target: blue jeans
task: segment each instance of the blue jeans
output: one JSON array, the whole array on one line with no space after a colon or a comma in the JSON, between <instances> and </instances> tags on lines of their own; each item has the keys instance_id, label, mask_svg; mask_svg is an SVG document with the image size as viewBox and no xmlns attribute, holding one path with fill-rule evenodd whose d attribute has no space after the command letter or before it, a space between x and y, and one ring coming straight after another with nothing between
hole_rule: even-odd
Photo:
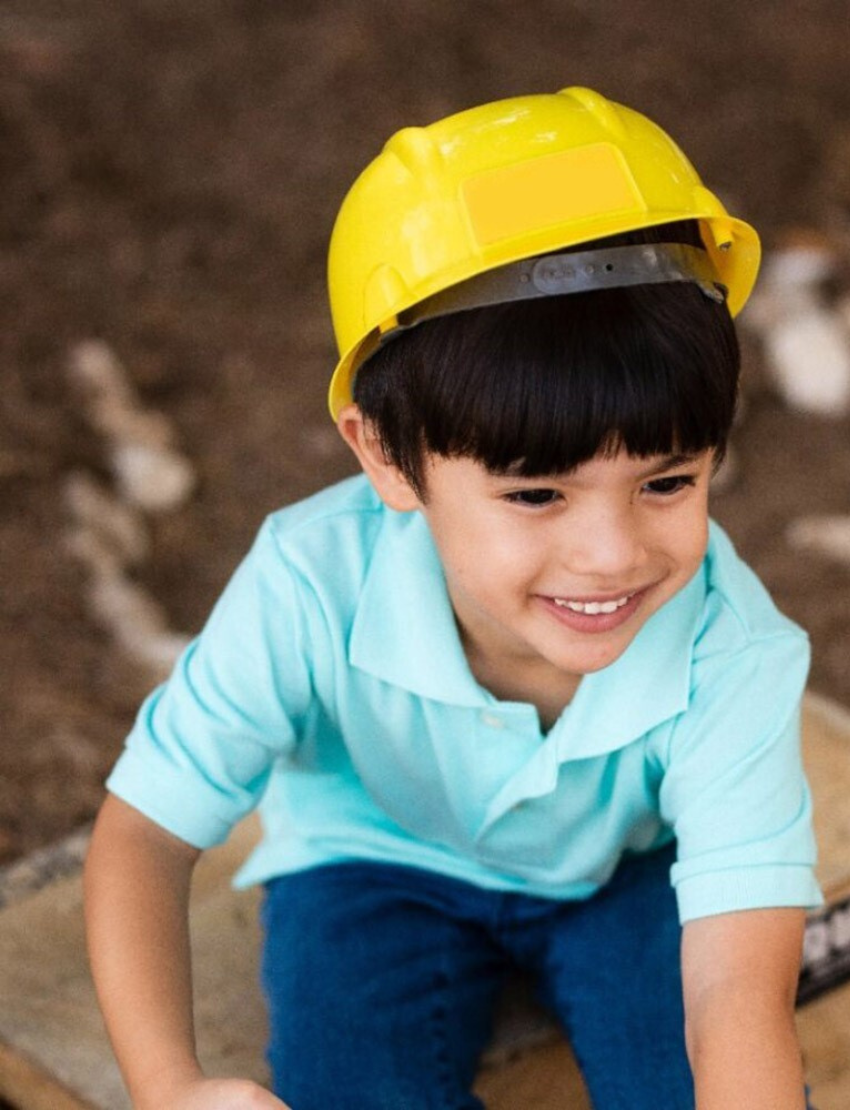
<instances>
[{"instance_id":1,"label":"blue jeans","mask_svg":"<svg viewBox=\"0 0 850 1110\"><path fill-rule=\"evenodd\" d=\"M680 928L668 871L674 859L672 847L624 861L608 885L591 900L575 903L490 891L412 868L368 862L333 864L279 878L269 883L263 909L265 940L262 972L270 1019L269 1057L275 1091L295 1110L478 1110L483 1105L471 1092L480 1055L491 1039L493 1008L507 975L518 966L532 973L543 1001L565 1027L596 1110L694 1110L693 1083L686 1055L679 956Z\"/></svg>"},{"instance_id":2,"label":"blue jeans","mask_svg":"<svg viewBox=\"0 0 850 1110\"><path fill-rule=\"evenodd\" d=\"M479 1057L491 1038L493 1009L506 978L519 967L533 974L541 999L567 1031L595 1110L694 1110L694 1091L685 1049L679 950L681 932L669 876L674 847L623 861L608 886L587 902L569 903L485 890L413 868L359 861L325 866L277 879L268 884L263 910L265 937L262 972L270 1019L269 1055L275 1092L295 1110L479 1110L483 1105L471 1092Z\"/></svg>"}]
</instances>

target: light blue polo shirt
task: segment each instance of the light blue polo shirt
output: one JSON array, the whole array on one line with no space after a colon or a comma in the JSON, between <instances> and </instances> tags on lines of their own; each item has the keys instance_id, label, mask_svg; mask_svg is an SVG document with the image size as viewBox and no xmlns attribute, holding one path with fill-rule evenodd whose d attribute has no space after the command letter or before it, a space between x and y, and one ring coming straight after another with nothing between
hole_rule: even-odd
<instances>
[{"instance_id":1,"label":"light blue polo shirt","mask_svg":"<svg viewBox=\"0 0 850 1110\"><path fill-rule=\"evenodd\" d=\"M203 849L224 840L233 824L259 804L265 836L236 879L240 886L327 862L355 858L411 864L489 888L567 899L586 898L608 881L624 852L645 852L676 838L679 853L671 875L683 920L741 908L819 904L810 796L801 765L798 714L809 662L806 636L776 610L764 589L714 524L703 569L646 623L624 654L608 668L584 678L572 702L546 734L529 704L498 701L474 680L463 653L436 550L422 515L387 510L361 476L270 516L198 638L188 647L169 682L147 698L108 788L183 840Z\"/></svg>"}]
</instances>

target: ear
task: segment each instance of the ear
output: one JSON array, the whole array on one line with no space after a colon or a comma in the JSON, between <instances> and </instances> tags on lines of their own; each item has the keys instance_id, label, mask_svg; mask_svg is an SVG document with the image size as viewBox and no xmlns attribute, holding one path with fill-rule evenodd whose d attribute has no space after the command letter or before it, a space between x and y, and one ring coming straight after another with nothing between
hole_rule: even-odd
<instances>
[{"instance_id":1,"label":"ear","mask_svg":"<svg viewBox=\"0 0 850 1110\"><path fill-rule=\"evenodd\" d=\"M387 506L398 511L409 511L420 508L420 499L400 469L388 460L373 426L366 420L356 404L349 404L342 409L337 419L337 427L342 437L354 453L364 471L382 500Z\"/></svg>"}]
</instances>

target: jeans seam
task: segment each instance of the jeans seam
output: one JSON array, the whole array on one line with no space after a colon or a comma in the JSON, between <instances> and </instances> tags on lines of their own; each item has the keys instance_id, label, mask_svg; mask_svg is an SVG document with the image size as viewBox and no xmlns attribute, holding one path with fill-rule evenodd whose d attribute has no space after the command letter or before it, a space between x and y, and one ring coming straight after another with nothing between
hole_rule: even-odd
<instances>
[{"instance_id":1,"label":"jeans seam","mask_svg":"<svg viewBox=\"0 0 850 1110\"><path fill-rule=\"evenodd\" d=\"M435 972L433 980L432 1003L430 1012L431 1042L434 1054L435 1076L435 1087L439 1093L440 1103L438 1110L466 1110L470 1104L465 1097L460 1104L456 1100L456 1078L451 1069L451 1055L448 1049L447 1029L448 1025L447 1018L452 1001L451 996L452 983L451 978L444 969L439 969ZM468 1098L473 1098L471 1089Z\"/></svg>"},{"instance_id":2,"label":"jeans seam","mask_svg":"<svg viewBox=\"0 0 850 1110\"><path fill-rule=\"evenodd\" d=\"M451 1086L447 1039L447 1007L449 1003L450 979L444 970L439 970L434 974L432 1001L430 1014L432 1039L435 1061L435 1070L443 1108L447 1110L454 1110L449 1101Z\"/></svg>"}]
</instances>

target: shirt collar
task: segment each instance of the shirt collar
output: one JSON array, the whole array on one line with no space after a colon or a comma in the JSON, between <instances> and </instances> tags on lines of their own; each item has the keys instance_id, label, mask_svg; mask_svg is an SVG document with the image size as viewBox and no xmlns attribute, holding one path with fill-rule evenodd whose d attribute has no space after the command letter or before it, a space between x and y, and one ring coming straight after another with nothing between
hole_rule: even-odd
<instances>
[{"instance_id":1,"label":"shirt collar","mask_svg":"<svg viewBox=\"0 0 850 1110\"><path fill-rule=\"evenodd\" d=\"M402 513L386 510L358 603L349 643L350 664L416 695L464 707L494 706L498 701L477 683L469 668L459 636L439 557L424 518L418 512ZM686 586L649 619L621 657L608 667L583 679L572 701L550 733L566 758L589 757L619 748L684 710L689 701L692 647L702 620L706 595L706 575L703 567Z\"/></svg>"},{"instance_id":2,"label":"shirt collar","mask_svg":"<svg viewBox=\"0 0 850 1110\"><path fill-rule=\"evenodd\" d=\"M425 519L418 512L402 513L384 510L384 522L377 539L360 596L350 638L349 659L352 665L419 696L463 706L479 707L496 701L475 681L466 661L445 582L442 566Z\"/></svg>"}]
</instances>

